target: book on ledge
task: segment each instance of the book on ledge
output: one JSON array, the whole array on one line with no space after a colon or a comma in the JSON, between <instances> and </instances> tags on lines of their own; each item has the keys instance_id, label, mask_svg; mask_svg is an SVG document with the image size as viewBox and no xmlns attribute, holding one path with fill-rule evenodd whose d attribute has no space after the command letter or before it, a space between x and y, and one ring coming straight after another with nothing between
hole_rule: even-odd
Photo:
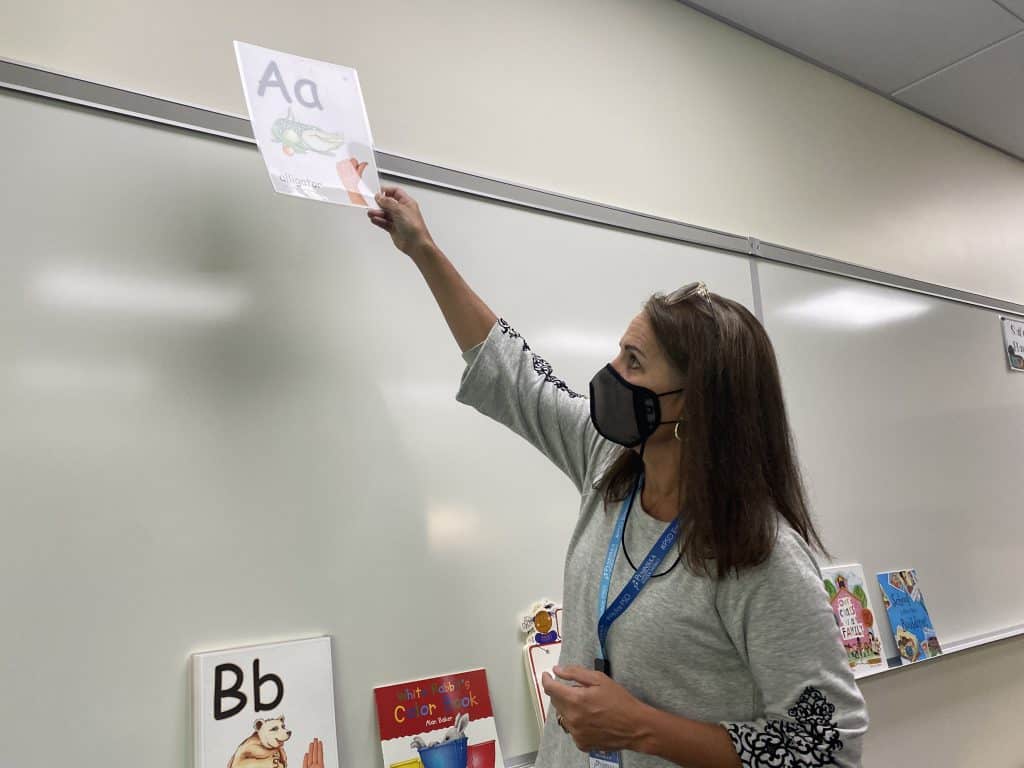
<instances>
[{"instance_id":1,"label":"book on ledge","mask_svg":"<svg viewBox=\"0 0 1024 768\"><path fill-rule=\"evenodd\" d=\"M855 676L860 676L873 670L882 669L886 666L881 654L881 640L878 626L860 564L849 564L822 568L822 576L844 648L847 653L849 664Z\"/></svg>"},{"instance_id":2,"label":"book on ledge","mask_svg":"<svg viewBox=\"0 0 1024 768\"><path fill-rule=\"evenodd\" d=\"M877 576L889 622L901 663L905 665L941 655L942 650L923 597L915 569L880 572Z\"/></svg>"},{"instance_id":3,"label":"book on ledge","mask_svg":"<svg viewBox=\"0 0 1024 768\"><path fill-rule=\"evenodd\" d=\"M498 741L494 716L484 669L470 671L379 687L374 691L384 764L384 768L503 768L504 764Z\"/></svg>"}]
</instances>

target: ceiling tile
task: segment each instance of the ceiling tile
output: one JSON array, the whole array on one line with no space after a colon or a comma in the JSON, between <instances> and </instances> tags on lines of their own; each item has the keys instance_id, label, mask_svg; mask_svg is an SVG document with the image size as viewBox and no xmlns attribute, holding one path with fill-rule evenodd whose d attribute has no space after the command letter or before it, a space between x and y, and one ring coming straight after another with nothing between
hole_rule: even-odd
<instances>
[{"instance_id":1,"label":"ceiling tile","mask_svg":"<svg viewBox=\"0 0 1024 768\"><path fill-rule=\"evenodd\" d=\"M686 4L709 12L886 93L905 86L1024 28L1024 21L991 0L835 0L828 2L817 0L683 0ZM1024 0L1011 0L1007 5L1024 5Z\"/></svg>"},{"instance_id":2,"label":"ceiling tile","mask_svg":"<svg viewBox=\"0 0 1024 768\"><path fill-rule=\"evenodd\" d=\"M895 99L1024 159L1024 32L1013 38L961 62L900 92Z\"/></svg>"}]
</instances>

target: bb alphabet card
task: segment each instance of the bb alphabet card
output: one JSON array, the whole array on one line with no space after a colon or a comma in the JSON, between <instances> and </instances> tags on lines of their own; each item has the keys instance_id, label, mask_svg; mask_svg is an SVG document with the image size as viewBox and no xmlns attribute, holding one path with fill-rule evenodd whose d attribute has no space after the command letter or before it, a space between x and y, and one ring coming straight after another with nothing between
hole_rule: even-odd
<instances>
[{"instance_id":1,"label":"bb alphabet card","mask_svg":"<svg viewBox=\"0 0 1024 768\"><path fill-rule=\"evenodd\" d=\"M330 637L315 638L192 654L194 768L282 768L308 765L317 768L339 768Z\"/></svg>"},{"instance_id":2,"label":"bb alphabet card","mask_svg":"<svg viewBox=\"0 0 1024 768\"><path fill-rule=\"evenodd\" d=\"M380 189L369 123L357 73L355 69L234 41L234 46L253 132L275 190L280 193L335 204L375 208L373 197Z\"/></svg>"}]
</instances>

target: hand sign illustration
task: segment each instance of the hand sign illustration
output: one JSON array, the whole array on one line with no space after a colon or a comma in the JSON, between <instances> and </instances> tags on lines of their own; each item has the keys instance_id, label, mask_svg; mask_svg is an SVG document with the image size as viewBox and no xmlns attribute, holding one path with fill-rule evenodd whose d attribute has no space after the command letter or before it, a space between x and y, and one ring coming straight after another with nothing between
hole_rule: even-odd
<instances>
[{"instance_id":1,"label":"hand sign illustration","mask_svg":"<svg viewBox=\"0 0 1024 768\"><path fill-rule=\"evenodd\" d=\"M353 204L363 206L369 205L359 190L359 184L363 173L368 164L364 162L360 163L354 158L348 158L339 162L336 167L339 178L348 194L350 200Z\"/></svg>"}]
</instances>

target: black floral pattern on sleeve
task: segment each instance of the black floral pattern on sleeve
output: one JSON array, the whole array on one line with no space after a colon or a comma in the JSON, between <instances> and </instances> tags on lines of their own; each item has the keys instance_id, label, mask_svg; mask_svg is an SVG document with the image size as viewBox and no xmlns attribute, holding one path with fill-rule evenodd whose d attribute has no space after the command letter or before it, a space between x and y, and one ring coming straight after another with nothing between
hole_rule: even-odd
<instances>
[{"instance_id":1,"label":"black floral pattern on sleeve","mask_svg":"<svg viewBox=\"0 0 1024 768\"><path fill-rule=\"evenodd\" d=\"M834 755L843 748L837 725L833 720L835 706L816 688L806 687L796 705L787 712L796 721L769 720L760 728L745 723L730 723L726 726L744 768L799 768L835 765Z\"/></svg>"},{"instance_id":2,"label":"black floral pattern on sleeve","mask_svg":"<svg viewBox=\"0 0 1024 768\"><path fill-rule=\"evenodd\" d=\"M524 352L531 352L535 372L544 377L545 381L551 383L558 389L563 391L571 398L579 398L584 396L570 389L566 382L554 375L552 366L540 356L532 352L525 339L504 319L500 318L497 321L502 333L513 339L522 339L522 348Z\"/></svg>"},{"instance_id":3,"label":"black floral pattern on sleeve","mask_svg":"<svg viewBox=\"0 0 1024 768\"><path fill-rule=\"evenodd\" d=\"M507 335L513 339L522 339L523 343L523 351L530 351L530 348L525 339L513 328L510 325L506 320L499 318L497 321L502 333Z\"/></svg>"}]
</instances>

